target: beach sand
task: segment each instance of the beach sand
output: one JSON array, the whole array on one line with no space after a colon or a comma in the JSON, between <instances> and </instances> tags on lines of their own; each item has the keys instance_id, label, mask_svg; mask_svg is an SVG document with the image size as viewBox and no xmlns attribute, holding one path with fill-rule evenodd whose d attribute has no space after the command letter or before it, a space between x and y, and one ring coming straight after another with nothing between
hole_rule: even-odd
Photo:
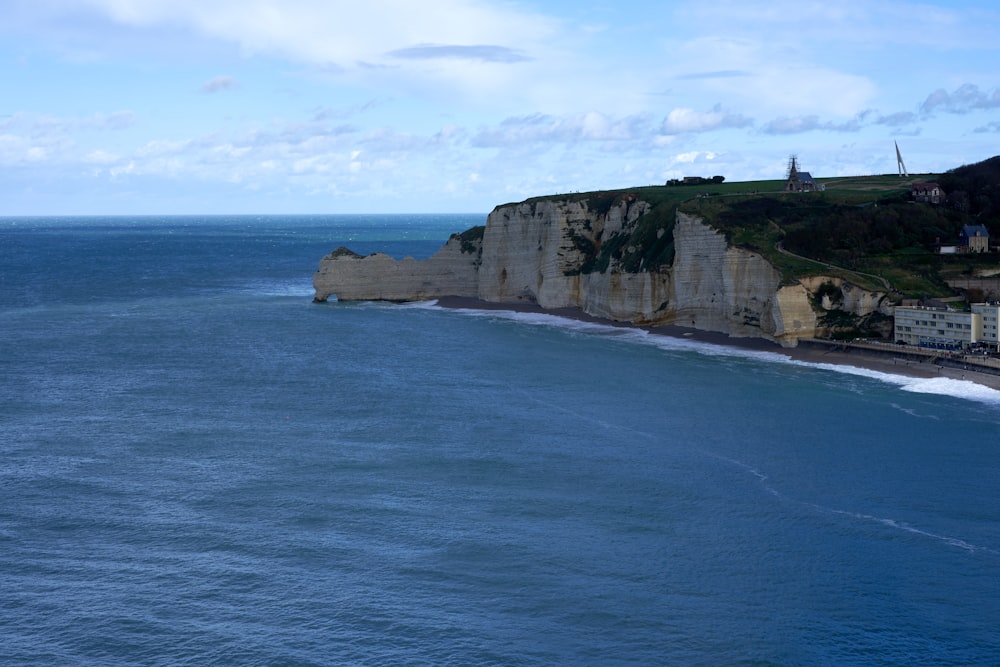
<instances>
[{"instance_id":1,"label":"beach sand","mask_svg":"<svg viewBox=\"0 0 1000 667\"><path fill-rule=\"evenodd\" d=\"M493 303L465 297L444 297L437 300L438 305L445 308L508 311L547 314L565 318L611 326L642 329L653 334L742 349L777 353L802 362L848 366L915 378L932 378L941 377L972 382L1000 391L1000 375L968 369L943 367L928 360L909 359L902 355L894 355L889 352L871 352L856 348L842 348L836 345L822 346L803 344L794 348L787 348L762 338L733 337L723 333L705 331L674 325L638 326L591 316L576 308L546 309L532 303Z\"/></svg>"}]
</instances>

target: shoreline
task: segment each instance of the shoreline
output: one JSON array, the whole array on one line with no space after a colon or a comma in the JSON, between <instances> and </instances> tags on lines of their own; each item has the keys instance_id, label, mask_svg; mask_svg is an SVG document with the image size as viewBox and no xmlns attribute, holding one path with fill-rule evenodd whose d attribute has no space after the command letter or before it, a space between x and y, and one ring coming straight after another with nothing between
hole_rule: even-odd
<instances>
[{"instance_id":1,"label":"shoreline","mask_svg":"<svg viewBox=\"0 0 1000 667\"><path fill-rule=\"evenodd\" d=\"M847 366L895 375L921 379L945 378L975 383L996 390L1000 390L1000 375L973 369L948 367L933 363L932 356L922 360L907 358L903 350L897 356L888 351L871 351L856 347L847 347L838 342L812 341L789 348L763 338L733 337L725 333L706 331L675 325L662 325L642 326L591 316L576 308L545 309L533 303L499 303L483 301L476 298L447 296L436 299L440 307L454 309L489 310L545 314L575 320L616 327L638 329L657 335L746 350L777 353L804 363Z\"/></svg>"}]
</instances>

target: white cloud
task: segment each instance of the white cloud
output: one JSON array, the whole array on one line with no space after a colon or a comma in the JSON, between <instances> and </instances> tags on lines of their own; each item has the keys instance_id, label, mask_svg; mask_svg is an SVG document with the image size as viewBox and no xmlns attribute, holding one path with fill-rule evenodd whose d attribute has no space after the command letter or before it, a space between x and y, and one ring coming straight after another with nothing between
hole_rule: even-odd
<instances>
[{"instance_id":1,"label":"white cloud","mask_svg":"<svg viewBox=\"0 0 1000 667\"><path fill-rule=\"evenodd\" d=\"M690 151L675 155L673 159L674 162L680 164L691 164L700 160L709 161L713 160L717 157L716 153L709 151Z\"/></svg>"},{"instance_id":2,"label":"white cloud","mask_svg":"<svg viewBox=\"0 0 1000 667\"><path fill-rule=\"evenodd\" d=\"M679 13L684 20L704 26L705 30L730 35L766 35L766 39L782 49L793 44L797 50L804 48L829 49L831 44L844 44L867 50L884 46L894 49L904 46L940 49L944 47L970 48L974 45L981 48L995 48L996 42L992 27L997 17L996 10L971 10L967 7L936 6L932 4L887 0L875 3L864 0L840 0L836 2L804 2L800 0L770 0L766 5L738 0L715 0L709 3L697 1L684 3Z\"/></svg>"},{"instance_id":3,"label":"white cloud","mask_svg":"<svg viewBox=\"0 0 1000 667\"><path fill-rule=\"evenodd\" d=\"M81 131L114 131L128 129L136 124L136 115L133 111L124 110L110 113L96 113L89 116L62 116L54 114L35 114L22 112L11 115L0 126L36 137L65 135Z\"/></svg>"},{"instance_id":4,"label":"white cloud","mask_svg":"<svg viewBox=\"0 0 1000 667\"><path fill-rule=\"evenodd\" d=\"M114 167L109 170L109 172L112 178L117 178L123 175L130 175L136 172L136 164L131 160L128 164L120 167Z\"/></svg>"},{"instance_id":5,"label":"white cloud","mask_svg":"<svg viewBox=\"0 0 1000 667\"><path fill-rule=\"evenodd\" d=\"M12 165L22 161L27 150L30 146L25 138L20 136L9 134L0 134L0 164Z\"/></svg>"},{"instance_id":6,"label":"white cloud","mask_svg":"<svg viewBox=\"0 0 1000 667\"><path fill-rule=\"evenodd\" d=\"M341 67L355 67L359 62L384 63L388 53L396 59L469 57L492 62L509 62L519 59L520 47L509 43L512 38L521 43L531 43L549 31L550 20L542 16L473 0L437 0L432 7L407 0L369 0L363 3L332 3L324 0L149 0L85 0L88 4L120 23L134 26L183 25L199 33L238 44L246 53L278 55L302 62L320 64L334 63Z\"/></svg>"},{"instance_id":7,"label":"white cloud","mask_svg":"<svg viewBox=\"0 0 1000 667\"><path fill-rule=\"evenodd\" d=\"M919 116L912 112L898 112L887 115L882 115L875 110L865 110L846 120L838 121L823 120L819 115L782 116L772 120L762 126L761 131L765 134L777 135L788 134L798 134L815 131L836 132L858 132L869 126L886 126L899 128L912 125L920 120ZM919 128L912 128L908 130L908 134L919 133Z\"/></svg>"},{"instance_id":8,"label":"white cloud","mask_svg":"<svg viewBox=\"0 0 1000 667\"><path fill-rule=\"evenodd\" d=\"M508 118L493 127L481 129L472 139L472 145L480 147L522 146L533 143L561 143L568 144L580 141L625 142L651 138L652 134L652 119L647 113L617 118L594 111L584 113L564 116L554 116L542 114Z\"/></svg>"},{"instance_id":9,"label":"white cloud","mask_svg":"<svg viewBox=\"0 0 1000 667\"><path fill-rule=\"evenodd\" d=\"M827 113L849 116L870 105L874 87L863 77L823 64L818 56L784 51L789 40L771 30L750 30L745 23L788 22L798 27L806 21L746 8L740 3L725 3L725 11L706 10L701 2L656 7L654 20L673 20L661 39L684 34L684 42L665 42L662 53L647 49L640 57L636 43L612 49L618 34L636 33L641 40L652 36L647 26L605 26L601 31L587 30L565 15L544 15L526 5L489 0L441 0L430 7L406 0L374 0L349 5L313 0L79 0L118 25L150 31L184 31L212 41L236 46L244 55L274 57L303 64L337 84L347 83L394 96L430 99L510 116L538 113L561 115L580 112L581 98L602 114L624 116L642 113L663 113L649 93L682 80L685 107L700 109L719 101L747 116L765 115ZM230 77L219 77L203 84L206 92L230 90L236 82ZM798 3L787 13L831 20L832 9L819 13ZM732 21L730 15L748 14L746 22Z\"/></svg>"},{"instance_id":10,"label":"white cloud","mask_svg":"<svg viewBox=\"0 0 1000 667\"><path fill-rule=\"evenodd\" d=\"M898 112L883 116L878 117L875 121L876 124L891 126L896 127L912 124L918 120L918 116L912 112Z\"/></svg>"},{"instance_id":11,"label":"white cloud","mask_svg":"<svg viewBox=\"0 0 1000 667\"><path fill-rule=\"evenodd\" d=\"M565 17L541 13L526 4L498 0L440 0L429 5L405 0L372 0L360 4L312 0L79 0L72 10L78 15L83 4L100 18L87 17L132 53L137 37L127 38L123 34L146 36L157 42L160 53L176 43L197 42L207 54L217 54L219 46L236 50L247 59L277 59L303 66L297 75L371 91L374 97L412 98L510 115L535 110L550 114L578 111L581 91L597 92L613 81L616 89L613 95L602 95L601 110L607 113L634 113L647 110L648 71L659 67L653 59L640 66L625 53L609 63L609 51L597 47ZM114 50L92 35L88 48ZM70 9L60 10L68 18Z\"/></svg>"},{"instance_id":12,"label":"white cloud","mask_svg":"<svg viewBox=\"0 0 1000 667\"><path fill-rule=\"evenodd\" d=\"M697 36L673 47L670 60L673 79L682 81L685 92L702 99L722 100L728 109L739 109L739 113L754 117L779 113L794 115L817 114L850 117L869 107L879 91L877 85L867 76L824 64L825 55L783 45L781 40L707 34ZM727 76L703 76L705 71L727 73Z\"/></svg>"},{"instance_id":13,"label":"white cloud","mask_svg":"<svg viewBox=\"0 0 1000 667\"><path fill-rule=\"evenodd\" d=\"M926 113L941 111L958 114L962 114L977 110L986 110L1000 108L1000 88L995 89L990 93L980 90L978 86L970 83L962 85L950 94L942 88L931 93L921 105L921 110Z\"/></svg>"},{"instance_id":14,"label":"white cloud","mask_svg":"<svg viewBox=\"0 0 1000 667\"><path fill-rule=\"evenodd\" d=\"M237 89L238 85L235 79L231 76L217 76L202 84L201 91L205 93L214 93Z\"/></svg>"},{"instance_id":15,"label":"white cloud","mask_svg":"<svg viewBox=\"0 0 1000 667\"><path fill-rule=\"evenodd\" d=\"M136 115L131 111L116 111L110 114L98 114L93 117L92 122L92 126L98 129L115 130L119 130L126 129L133 126L136 122Z\"/></svg>"},{"instance_id":16,"label":"white cloud","mask_svg":"<svg viewBox=\"0 0 1000 667\"><path fill-rule=\"evenodd\" d=\"M113 153L101 149L97 149L88 153L84 156L83 161L90 164L99 165L105 165L112 164L119 161L120 157Z\"/></svg>"},{"instance_id":17,"label":"white cloud","mask_svg":"<svg viewBox=\"0 0 1000 667\"><path fill-rule=\"evenodd\" d=\"M490 45L447 45L421 44L414 46L390 51L387 55L395 58L421 60L446 59L501 63L515 63L528 61L532 59L519 51L504 46Z\"/></svg>"},{"instance_id":18,"label":"white cloud","mask_svg":"<svg viewBox=\"0 0 1000 667\"><path fill-rule=\"evenodd\" d=\"M988 114L967 112L1000 109L1000 95L988 73L998 22L973 9L894 2L773 0L765 5L727 0L642 3L641 22L606 7L561 11L536 0L445 0L424 6L409 0L373 0L352 5L321 0L16 0L18 19L0 18L0 33L25 40L32 58L11 81L27 81L9 93L0 123L0 162L14 173L21 167L67 166L76 174L162 177L172 189L186 184L238 183L241 191L303 193L407 192L433 207L437 192L477 192L490 206L498 192L516 196L628 185L675 170L761 177L784 169L786 135L795 135L796 150L826 152L846 141L872 145L904 131L944 139L947 133L983 151L983 132L998 131ZM78 110L70 116L51 105L52 89L64 92ZM981 51L955 53L929 48L936 44L972 44ZM193 94L197 89L221 94L210 103ZM93 54L88 60L66 58L69 52ZM238 87L242 101L223 94Z\"/></svg>"},{"instance_id":19,"label":"white cloud","mask_svg":"<svg viewBox=\"0 0 1000 667\"><path fill-rule=\"evenodd\" d=\"M229 143L213 146L209 151L214 158L221 161L228 160L240 160L251 152L252 148L247 146L235 146Z\"/></svg>"},{"instance_id":20,"label":"white cloud","mask_svg":"<svg viewBox=\"0 0 1000 667\"><path fill-rule=\"evenodd\" d=\"M176 140L172 141L164 140L152 140L143 145L136 152L136 156L146 158L178 154L183 152L191 145L191 141L185 140Z\"/></svg>"},{"instance_id":21,"label":"white cloud","mask_svg":"<svg viewBox=\"0 0 1000 667\"><path fill-rule=\"evenodd\" d=\"M40 162L46 160L48 156L46 149L38 146L29 147L25 153L24 159L28 162Z\"/></svg>"},{"instance_id":22,"label":"white cloud","mask_svg":"<svg viewBox=\"0 0 1000 667\"><path fill-rule=\"evenodd\" d=\"M820 129L821 125L818 116L814 115L809 116L789 117L782 117L772 120L763 127L763 131L768 134L792 134L805 132Z\"/></svg>"},{"instance_id":23,"label":"white cloud","mask_svg":"<svg viewBox=\"0 0 1000 667\"><path fill-rule=\"evenodd\" d=\"M74 147L74 142L62 132L43 132L33 128L31 132L22 131L14 124L12 132L0 134L0 165L12 166L25 165L38 165L45 162L64 161Z\"/></svg>"},{"instance_id":24,"label":"white cloud","mask_svg":"<svg viewBox=\"0 0 1000 667\"><path fill-rule=\"evenodd\" d=\"M677 108L671 111L664 120L662 129L665 134L696 133L719 129L747 127L752 124L752 120L740 114L723 111L720 105L716 105L711 111L699 112L689 108Z\"/></svg>"}]
</instances>

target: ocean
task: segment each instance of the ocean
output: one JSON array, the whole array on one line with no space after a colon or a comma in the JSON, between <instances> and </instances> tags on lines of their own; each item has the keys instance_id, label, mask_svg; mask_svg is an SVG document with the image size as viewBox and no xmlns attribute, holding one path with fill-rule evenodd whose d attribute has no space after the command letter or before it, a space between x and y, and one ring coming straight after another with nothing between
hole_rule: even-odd
<instances>
[{"instance_id":1,"label":"ocean","mask_svg":"<svg viewBox=\"0 0 1000 667\"><path fill-rule=\"evenodd\" d=\"M358 252L428 257L453 233L484 222L485 216L345 216L0 218L0 665L1000 665L1000 393L965 381L913 378L791 361L783 355L723 347L535 314L438 308L435 304L312 303L311 277L323 255L344 244Z\"/></svg>"}]
</instances>

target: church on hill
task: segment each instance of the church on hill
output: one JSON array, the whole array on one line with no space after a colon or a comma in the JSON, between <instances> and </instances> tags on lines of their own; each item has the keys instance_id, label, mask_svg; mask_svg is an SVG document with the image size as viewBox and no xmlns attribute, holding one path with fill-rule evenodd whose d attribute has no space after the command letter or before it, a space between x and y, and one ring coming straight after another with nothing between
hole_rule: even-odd
<instances>
[{"instance_id":1,"label":"church on hill","mask_svg":"<svg viewBox=\"0 0 1000 667\"><path fill-rule=\"evenodd\" d=\"M788 192L805 192L820 191L824 189L822 185L817 185L809 172L800 171L797 164L797 157L793 155L789 160L788 172L785 189Z\"/></svg>"}]
</instances>

